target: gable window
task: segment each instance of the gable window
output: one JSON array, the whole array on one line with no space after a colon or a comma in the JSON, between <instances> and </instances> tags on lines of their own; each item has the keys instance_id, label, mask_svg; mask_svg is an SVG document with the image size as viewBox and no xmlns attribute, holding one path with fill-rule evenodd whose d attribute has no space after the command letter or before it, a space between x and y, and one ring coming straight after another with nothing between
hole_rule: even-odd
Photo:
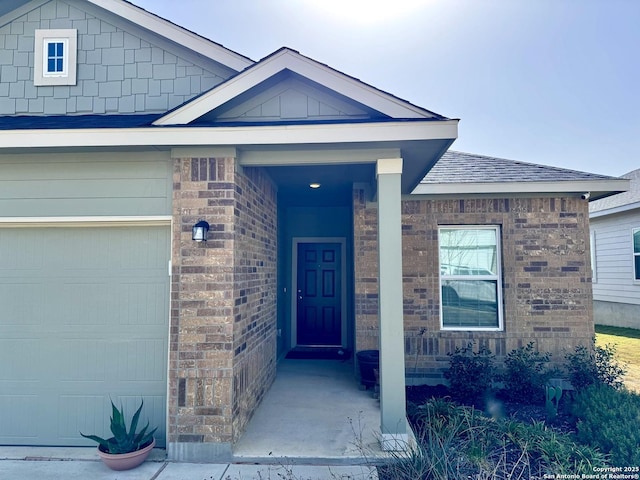
<instances>
[{"instance_id":1,"label":"gable window","mask_svg":"<svg viewBox=\"0 0 640 480\"><path fill-rule=\"evenodd\" d=\"M634 279L636 282L640 282L640 228L634 228L633 231L633 250L634 272Z\"/></svg>"},{"instance_id":2,"label":"gable window","mask_svg":"<svg viewBox=\"0 0 640 480\"><path fill-rule=\"evenodd\" d=\"M68 49L68 42L65 38L58 41L47 41L46 45L47 51L46 70L44 73L45 76L52 75L64 75L68 68L65 61L65 45Z\"/></svg>"},{"instance_id":3,"label":"gable window","mask_svg":"<svg viewBox=\"0 0 640 480\"><path fill-rule=\"evenodd\" d=\"M77 57L77 29L54 29L52 30L35 30L34 73L34 82L35 86L56 85L76 85Z\"/></svg>"},{"instance_id":4,"label":"gable window","mask_svg":"<svg viewBox=\"0 0 640 480\"><path fill-rule=\"evenodd\" d=\"M501 229L497 226L441 226L439 231L440 288L441 294L441 328L451 330L501 330L503 323L502 319L501 258L499 238Z\"/></svg>"}]
</instances>

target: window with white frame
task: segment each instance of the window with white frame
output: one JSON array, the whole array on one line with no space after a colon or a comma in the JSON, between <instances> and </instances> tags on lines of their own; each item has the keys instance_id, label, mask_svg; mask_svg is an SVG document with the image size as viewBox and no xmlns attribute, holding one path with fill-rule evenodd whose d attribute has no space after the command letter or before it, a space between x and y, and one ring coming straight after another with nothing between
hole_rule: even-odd
<instances>
[{"instance_id":1,"label":"window with white frame","mask_svg":"<svg viewBox=\"0 0 640 480\"><path fill-rule=\"evenodd\" d=\"M634 272L634 279L636 282L640 282L640 228L634 228L633 231L633 250Z\"/></svg>"},{"instance_id":2,"label":"window with white frame","mask_svg":"<svg viewBox=\"0 0 640 480\"><path fill-rule=\"evenodd\" d=\"M34 68L34 82L36 86L59 85L76 85L77 57L77 29L52 29L50 30L35 30Z\"/></svg>"},{"instance_id":3,"label":"window with white frame","mask_svg":"<svg viewBox=\"0 0 640 480\"><path fill-rule=\"evenodd\" d=\"M500 231L499 226L440 226L439 231L439 244L441 307L441 328L453 330L499 330L503 328L501 272Z\"/></svg>"}]
</instances>

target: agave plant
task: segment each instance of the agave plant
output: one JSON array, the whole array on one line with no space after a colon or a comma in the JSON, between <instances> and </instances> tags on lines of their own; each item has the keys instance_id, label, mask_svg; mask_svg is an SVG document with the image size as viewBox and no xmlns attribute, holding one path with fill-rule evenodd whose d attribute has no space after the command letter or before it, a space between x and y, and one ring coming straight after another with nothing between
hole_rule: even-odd
<instances>
[{"instance_id":1,"label":"agave plant","mask_svg":"<svg viewBox=\"0 0 640 480\"><path fill-rule=\"evenodd\" d=\"M112 410L112 415L110 421L110 427L113 437L108 439L104 439L95 435L86 435L80 432L82 436L97 442L101 451L112 454L122 454L138 451L152 441L153 435L157 427L147 433L149 422L140 432L136 433L139 418L143 405L143 401L133 416L128 431L125 421L123 407L118 409L111 400Z\"/></svg>"}]
</instances>

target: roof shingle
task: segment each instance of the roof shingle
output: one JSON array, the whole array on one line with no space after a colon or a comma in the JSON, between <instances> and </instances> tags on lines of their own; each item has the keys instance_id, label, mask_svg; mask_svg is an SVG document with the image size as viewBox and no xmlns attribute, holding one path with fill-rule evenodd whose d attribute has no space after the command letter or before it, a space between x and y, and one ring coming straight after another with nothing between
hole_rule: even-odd
<instances>
[{"instance_id":1,"label":"roof shingle","mask_svg":"<svg viewBox=\"0 0 640 480\"><path fill-rule=\"evenodd\" d=\"M615 178L608 176L555 167L474 154L448 150L423 179L420 184L463 183L493 183L516 182L549 182L568 181L605 180Z\"/></svg>"},{"instance_id":2,"label":"roof shingle","mask_svg":"<svg viewBox=\"0 0 640 480\"><path fill-rule=\"evenodd\" d=\"M636 169L622 176L621 178L625 178L630 180L630 191L624 192L601 199L591 202L589 206L590 213L606 210L636 203L640 203L640 169Z\"/></svg>"},{"instance_id":3,"label":"roof shingle","mask_svg":"<svg viewBox=\"0 0 640 480\"><path fill-rule=\"evenodd\" d=\"M124 128L149 127L162 114L133 114L129 115L75 115L25 116L0 116L0 130L63 129L108 128Z\"/></svg>"}]
</instances>

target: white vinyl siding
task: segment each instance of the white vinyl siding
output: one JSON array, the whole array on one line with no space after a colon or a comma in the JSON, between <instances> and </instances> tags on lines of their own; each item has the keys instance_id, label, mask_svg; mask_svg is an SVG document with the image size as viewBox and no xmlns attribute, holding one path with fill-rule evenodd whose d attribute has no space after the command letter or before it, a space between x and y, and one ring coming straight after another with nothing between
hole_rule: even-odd
<instances>
[{"instance_id":1,"label":"white vinyl siding","mask_svg":"<svg viewBox=\"0 0 640 480\"><path fill-rule=\"evenodd\" d=\"M640 229L640 212L639 210L603 217L591 218L590 223L592 232L596 235L595 258L597 269L597 282L593 284L594 300L640 305L640 281L636 280L634 264L635 258L633 242L633 234L634 230Z\"/></svg>"},{"instance_id":2,"label":"white vinyl siding","mask_svg":"<svg viewBox=\"0 0 640 480\"><path fill-rule=\"evenodd\" d=\"M503 329L500 236L500 228L496 226L441 226L439 230L439 245L441 308L441 328L449 330L499 330Z\"/></svg>"},{"instance_id":3,"label":"white vinyl siding","mask_svg":"<svg viewBox=\"0 0 640 480\"><path fill-rule=\"evenodd\" d=\"M590 233L590 257L592 273L592 283L597 283L597 269L596 246L596 234L593 230Z\"/></svg>"},{"instance_id":4,"label":"white vinyl siding","mask_svg":"<svg viewBox=\"0 0 640 480\"><path fill-rule=\"evenodd\" d=\"M633 230L633 240L632 238L633 246L633 252L634 274L634 282L640 282L640 228L638 228Z\"/></svg>"}]
</instances>

